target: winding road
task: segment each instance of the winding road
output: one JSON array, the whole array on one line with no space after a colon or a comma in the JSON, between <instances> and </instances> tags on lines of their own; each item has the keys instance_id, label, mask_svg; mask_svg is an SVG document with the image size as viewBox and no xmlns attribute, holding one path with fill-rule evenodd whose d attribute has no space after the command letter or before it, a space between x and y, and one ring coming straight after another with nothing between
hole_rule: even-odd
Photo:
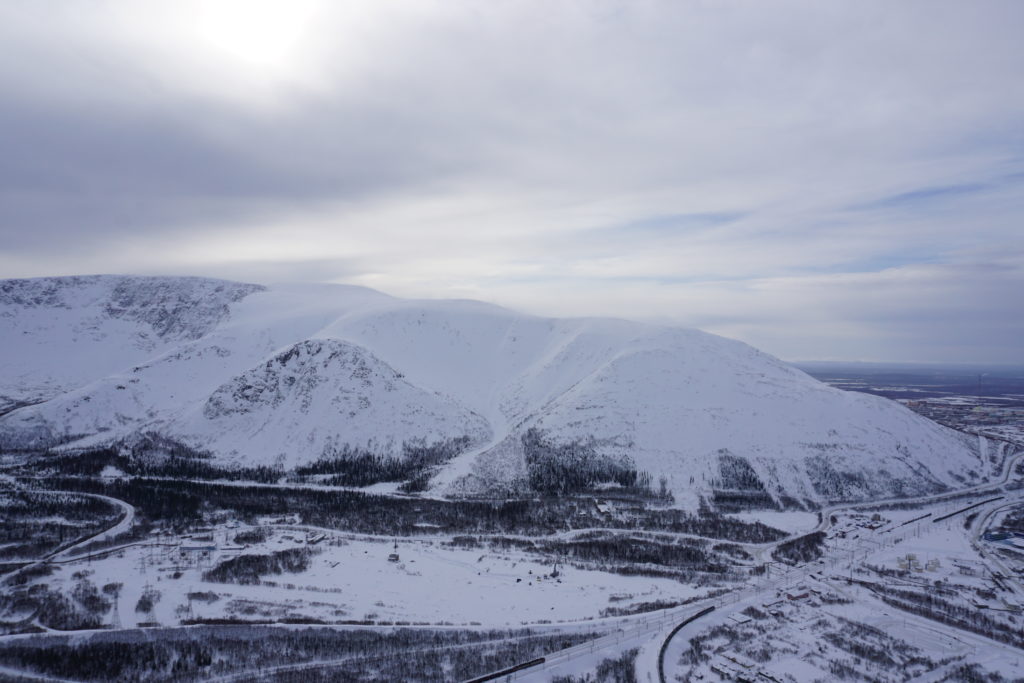
<instances>
[{"instance_id":1,"label":"winding road","mask_svg":"<svg viewBox=\"0 0 1024 683\"><path fill-rule=\"evenodd\" d=\"M4 584L11 577L20 572L33 567L50 562L66 562L72 553L90 543L101 542L115 538L129 531L134 523L136 512L135 508L126 502L115 498L98 494L73 491L53 491L47 493L52 493L85 497L104 501L121 511L120 515L111 526L78 540L63 548L59 548L36 560L29 562L15 570L0 575L0 585Z\"/></svg>"}]
</instances>

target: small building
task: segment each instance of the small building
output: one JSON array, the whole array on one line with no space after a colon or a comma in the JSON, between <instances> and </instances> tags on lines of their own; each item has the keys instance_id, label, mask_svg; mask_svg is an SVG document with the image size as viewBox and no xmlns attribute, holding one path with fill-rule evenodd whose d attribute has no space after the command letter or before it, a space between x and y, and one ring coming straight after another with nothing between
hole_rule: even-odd
<instances>
[{"instance_id":1,"label":"small building","mask_svg":"<svg viewBox=\"0 0 1024 683\"><path fill-rule=\"evenodd\" d=\"M396 563L400 561L400 559L399 554L395 553L391 553L388 557L388 561Z\"/></svg>"}]
</instances>

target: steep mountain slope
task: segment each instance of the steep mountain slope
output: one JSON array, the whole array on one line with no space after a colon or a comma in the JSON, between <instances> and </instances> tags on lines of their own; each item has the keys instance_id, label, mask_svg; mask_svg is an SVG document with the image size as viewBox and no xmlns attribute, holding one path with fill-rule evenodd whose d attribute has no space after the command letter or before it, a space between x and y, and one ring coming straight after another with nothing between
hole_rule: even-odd
<instances>
[{"instance_id":1,"label":"steep mountain slope","mask_svg":"<svg viewBox=\"0 0 1024 683\"><path fill-rule=\"evenodd\" d=\"M17 355L26 362L0 364L0 395L26 395L27 387L46 387L45 401L0 416L0 446L11 449L78 448L111 443L143 433L155 433L212 456L219 464L294 466L356 452L401 460L411 445L462 444L461 452L444 450L446 461L432 460L432 489L448 494L559 492L568 486L631 482L642 472L665 477L680 504L694 506L717 489L766 501L851 499L925 492L982 481L1001 465L998 458L984 458L978 441L939 426L888 400L835 390L744 344L696 331L604 319L546 319L472 301L409 301L350 286L259 287L198 279L97 277L1 282L0 322L0 340L18 340Z\"/></svg>"},{"instance_id":2,"label":"steep mountain slope","mask_svg":"<svg viewBox=\"0 0 1024 683\"><path fill-rule=\"evenodd\" d=\"M837 392L785 364L743 344L685 330L665 330L632 342L526 420L557 442L593 442L597 453L643 453L644 469L669 475L674 490L716 488L750 492L763 490L774 498L788 497L817 500L883 496L935 491L950 483L975 480L985 468L973 451L976 441L923 419L896 403L863 394ZM575 362L570 350L563 362Z\"/></svg>"},{"instance_id":3,"label":"steep mountain slope","mask_svg":"<svg viewBox=\"0 0 1024 683\"><path fill-rule=\"evenodd\" d=\"M402 454L402 444L418 439L430 444L462 436L478 442L489 436L487 421L450 400L409 384L401 375L359 346L336 340L314 339L298 343L217 388L206 401L167 426L165 432L201 449L210 449L240 466L252 460L290 469L309 461L305 454L331 455L349 445L381 456L396 457Z\"/></svg>"},{"instance_id":4,"label":"steep mountain slope","mask_svg":"<svg viewBox=\"0 0 1024 683\"><path fill-rule=\"evenodd\" d=\"M261 286L198 278L155 278L84 276L0 281L0 411L0 415L19 404L35 402L83 385L133 363L140 362L180 342L201 338L227 316L230 305L259 290Z\"/></svg>"}]
</instances>

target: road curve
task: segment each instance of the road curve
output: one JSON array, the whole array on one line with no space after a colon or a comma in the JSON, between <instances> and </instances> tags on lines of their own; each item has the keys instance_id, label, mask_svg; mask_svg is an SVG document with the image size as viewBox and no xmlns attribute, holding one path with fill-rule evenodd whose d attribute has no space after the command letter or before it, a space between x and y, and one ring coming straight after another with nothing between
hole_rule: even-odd
<instances>
[{"instance_id":1,"label":"road curve","mask_svg":"<svg viewBox=\"0 0 1024 683\"><path fill-rule=\"evenodd\" d=\"M10 572L0 575L0 584L4 583L11 577L23 570L51 561L62 561L73 551L90 543L109 540L129 531L134 523L136 511L133 506L124 501L104 495L74 491L47 491L48 493L74 495L102 500L121 510L121 515L111 526L88 536L64 548L60 548L38 559Z\"/></svg>"}]
</instances>

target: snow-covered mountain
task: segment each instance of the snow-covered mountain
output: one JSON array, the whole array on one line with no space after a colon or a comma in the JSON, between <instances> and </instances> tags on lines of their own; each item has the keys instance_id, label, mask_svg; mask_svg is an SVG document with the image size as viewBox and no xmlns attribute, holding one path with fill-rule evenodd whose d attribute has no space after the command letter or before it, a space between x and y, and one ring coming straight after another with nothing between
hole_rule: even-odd
<instances>
[{"instance_id":1,"label":"snow-covered mountain","mask_svg":"<svg viewBox=\"0 0 1024 683\"><path fill-rule=\"evenodd\" d=\"M560 472L584 473L585 483L627 479L630 471L665 477L680 504L693 505L713 488L775 498L826 500L910 494L983 481L1000 469L1003 453L992 444L948 430L886 399L836 390L743 343L692 330L605 319L555 319L530 316L475 301L404 301L361 287L326 285L264 287L206 279L97 276L0 281L0 446L7 449L84 448L116 443L142 433L157 434L207 454L224 466L296 466L356 452L402 460L411 445L464 444L461 452L429 470L433 491L450 495L545 489Z\"/></svg>"},{"instance_id":2,"label":"snow-covered mountain","mask_svg":"<svg viewBox=\"0 0 1024 683\"><path fill-rule=\"evenodd\" d=\"M15 404L46 399L149 358L184 341L199 339L228 315L229 306L263 287L204 278L133 278L90 276L11 280L0 280L0 397L0 415Z\"/></svg>"}]
</instances>

